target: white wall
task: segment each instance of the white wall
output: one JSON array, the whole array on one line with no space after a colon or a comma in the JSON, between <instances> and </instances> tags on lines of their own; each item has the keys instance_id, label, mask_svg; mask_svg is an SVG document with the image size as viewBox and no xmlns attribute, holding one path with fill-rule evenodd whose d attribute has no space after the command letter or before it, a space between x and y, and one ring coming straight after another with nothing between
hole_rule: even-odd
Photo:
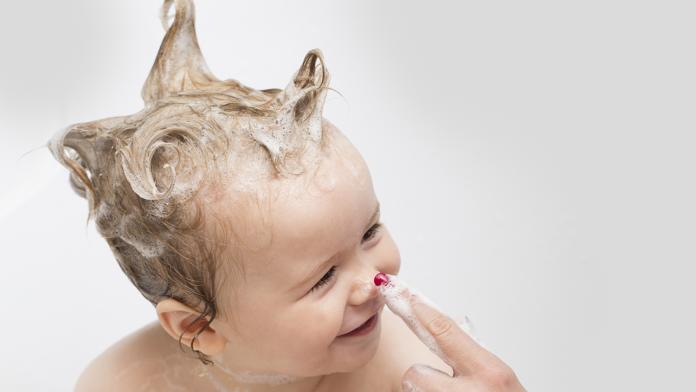
<instances>
[{"instance_id":1,"label":"white wall","mask_svg":"<svg viewBox=\"0 0 696 392\"><path fill-rule=\"evenodd\" d=\"M696 382L689 376L695 344L694 289L696 214L694 107L696 100L693 5L686 1L478 2L442 1L209 1L198 1L198 30L201 47L214 74L259 88L284 87L308 50L322 48L334 86L343 96L330 92L324 113L349 136L370 165L384 218L402 251L404 278L455 315L469 314L490 347L514 368L529 391L614 391L695 390ZM86 363L119 338L155 318L153 309L123 276L109 250L92 225L85 227L87 205L69 189L66 173L43 148L20 159L21 154L43 144L56 130L71 123L136 112L142 107L139 92L164 34L157 17L159 0L5 2L0 13L0 166L1 316L0 391L68 391Z\"/></svg>"}]
</instances>

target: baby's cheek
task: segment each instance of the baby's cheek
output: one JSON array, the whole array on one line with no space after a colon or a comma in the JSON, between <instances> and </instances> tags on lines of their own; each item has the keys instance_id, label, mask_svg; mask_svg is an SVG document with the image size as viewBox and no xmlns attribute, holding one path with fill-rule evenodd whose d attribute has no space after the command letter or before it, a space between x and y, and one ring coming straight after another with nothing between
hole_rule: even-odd
<instances>
[{"instance_id":1,"label":"baby's cheek","mask_svg":"<svg viewBox=\"0 0 696 392\"><path fill-rule=\"evenodd\" d=\"M295 349L300 350L324 350L331 344L340 328L342 320L339 312L324 310L316 305L312 312L308 312L304 316L299 316L293 320L290 324L286 338L292 343Z\"/></svg>"},{"instance_id":2,"label":"baby's cheek","mask_svg":"<svg viewBox=\"0 0 696 392\"><path fill-rule=\"evenodd\" d=\"M297 357L301 357L310 362L314 359L321 360L325 355L328 347L334 339L336 335L331 324L320 320L304 320L303 322L294 324L292 328L288 329L288 333L283 340L292 356Z\"/></svg>"}]
</instances>

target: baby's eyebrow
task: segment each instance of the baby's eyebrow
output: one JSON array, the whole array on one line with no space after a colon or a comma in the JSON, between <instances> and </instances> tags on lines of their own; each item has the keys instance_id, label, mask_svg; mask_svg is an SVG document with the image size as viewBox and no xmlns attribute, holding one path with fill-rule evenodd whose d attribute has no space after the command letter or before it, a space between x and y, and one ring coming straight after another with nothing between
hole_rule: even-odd
<instances>
[{"instance_id":1,"label":"baby's eyebrow","mask_svg":"<svg viewBox=\"0 0 696 392\"><path fill-rule=\"evenodd\" d=\"M336 252L333 256L326 260L320 263L308 274L297 284L293 286L290 290L291 292L296 290L300 287L306 284L307 281L312 277L318 274L318 272L326 268L327 265L334 263L339 256L340 252ZM380 214L380 203L381 202L377 201L376 206L374 212L367 223L366 227L364 228L363 232L367 231Z\"/></svg>"}]
</instances>

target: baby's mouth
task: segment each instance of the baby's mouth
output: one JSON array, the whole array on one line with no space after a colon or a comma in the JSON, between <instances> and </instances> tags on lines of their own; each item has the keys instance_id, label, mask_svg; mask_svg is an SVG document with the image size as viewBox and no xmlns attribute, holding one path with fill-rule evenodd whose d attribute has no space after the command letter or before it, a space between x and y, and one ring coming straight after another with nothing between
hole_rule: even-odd
<instances>
[{"instance_id":1,"label":"baby's mouth","mask_svg":"<svg viewBox=\"0 0 696 392\"><path fill-rule=\"evenodd\" d=\"M356 328L348 332L341 335L336 336L338 337L343 337L357 335L364 331L365 330L371 328L376 321L379 312L378 312L374 314L369 318L362 324Z\"/></svg>"}]
</instances>

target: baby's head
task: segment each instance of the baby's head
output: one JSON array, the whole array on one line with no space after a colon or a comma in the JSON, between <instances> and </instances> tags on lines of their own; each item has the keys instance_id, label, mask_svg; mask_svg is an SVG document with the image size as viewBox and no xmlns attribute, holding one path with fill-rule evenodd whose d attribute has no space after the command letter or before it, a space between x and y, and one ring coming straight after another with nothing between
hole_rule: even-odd
<instances>
[{"instance_id":1,"label":"baby's head","mask_svg":"<svg viewBox=\"0 0 696 392\"><path fill-rule=\"evenodd\" d=\"M212 358L231 369L305 376L351 371L365 364L376 353L380 326L366 336L337 337L360 325L384 305L370 279L379 271L397 275L400 265L399 252L385 227L379 223L379 205L366 164L349 140L321 115L330 77L319 49L310 51L285 89L255 90L232 79L221 81L209 71L199 49L194 28L194 10L190 0L176 0L176 15L170 27L166 25L167 11L173 1L164 0L163 19L168 30L142 92L146 107L136 114L71 125L48 143L54 157L70 170L70 182L76 192L89 201L89 219L94 218L99 233L106 239L123 271L147 300L155 305L161 326L175 339L191 347L205 364Z\"/></svg>"}]
</instances>

